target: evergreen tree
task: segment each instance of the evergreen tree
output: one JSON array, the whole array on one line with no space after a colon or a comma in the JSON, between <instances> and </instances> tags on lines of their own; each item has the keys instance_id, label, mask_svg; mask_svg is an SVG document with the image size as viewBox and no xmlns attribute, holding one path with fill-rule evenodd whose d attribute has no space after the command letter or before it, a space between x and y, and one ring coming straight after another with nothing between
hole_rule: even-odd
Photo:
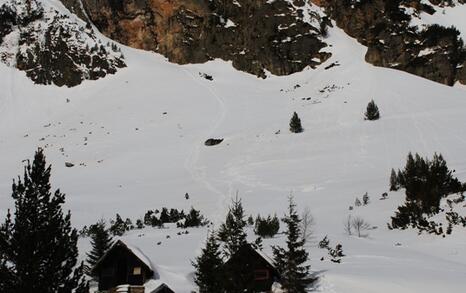
<instances>
[{"instance_id":1,"label":"evergreen tree","mask_svg":"<svg viewBox=\"0 0 466 293\"><path fill-rule=\"evenodd\" d=\"M343 252L342 246L341 244L337 244L335 248L336 249L328 249L328 252L331 257L330 261L337 263L341 263L341 258L345 256Z\"/></svg>"},{"instance_id":2,"label":"evergreen tree","mask_svg":"<svg viewBox=\"0 0 466 293\"><path fill-rule=\"evenodd\" d=\"M144 224L142 220L141 219L137 219L136 222L136 229L142 229L144 228Z\"/></svg>"},{"instance_id":3,"label":"evergreen tree","mask_svg":"<svg viewBox=\"0 0 466 293\"><path fill-rule=\"evenodd\" d=\"M301 238L300 224L301 220L298 214L292 196L289 199L289 204L288 213L283 220L287 226L287 230L285 233L287 237L286 245L287 244L286 249L281 247L275 246L273 248L274 260L275 265L279 270L282 276L281 283L282 287L286 292L301 293L305 292L308 285L311 281L309 277L309 272L310 266L304 264L308 259L308 254L304 247L305 241Z\"/></svg>"},{"instance_id":4,"label":"evergreen tree","mask_svg":"<svg viewBox=\"0 0 466 293\"><path fill-rule=\"evenodd\" d=\"M133 230L135 228L130 218L126 218L124 225L125 231Z\"/></svg>"},{"instance_id":5,"label":"evergreen tree","mask_svg":"<svg viewBox=\"0 0 466 293\"><path fill-rule=\"evenodd\" d=\"M12 196L15 202L14 218L9 212L4 223L0 227L0 292L5 293L29 293L33 292L50 293L70 293L74 290L81 292L87 288L83 278L83 264L77 265L78 250L77 246L78 234L77 230L71 227L71 214L62 212L62 206L65 201L65 195L58 190L52 193L50 183L51 165L47 166L42 148L36 152L32 165L29 161L24 170L24 178L13 182L12 189Z\"/></svg>"},{"instance_id":6,"label":"evergreen tree","mask_svg":"<svg viewBox=\"0 0 466 293\"><path fill-rule=\"evenodd\" d=\"M244 263L241 257L231 258L233 256L243 247L247 245L246 234L244 230L247 223L246 222L242 205L241 200L236 196L229 209L225 222L220 227L218 235L219 239L224 242L223 249L224 255L230 260L228 266L225 271L225 292L232 293L245 292L248 287L248 275L244 270Z\"/></svg>"},{"instance_id":7,"label":"evergreen tree","mask_svg":"<svg viewBox=\"0 0 466 293\"><path fill-rule=\"evenodd\" d=\"M292 117L290 121L290 131L294 133L299 133L303 132L303 127L302 129L301 121L296 112L294 112Z\"/></svg>"},{"instance_id":8,"label":"evergreen tree","mask_svg":"<svg viewBox=\"0 0 466 293\"><path fill-rule=\"evenodd\" d=\"M115 236L122 236L126 231L126 224L122 219L121 217L117 212L115 220L111 220L111 225L109 229L110 232Z\"/></svg>"},{"instance_id":9,"label":"evergreen tree","mask_svg":"<svg viewBox=\"0 0 466 293\"><path fill-rule=\"evenodd\" d=\"M144 216L144 224L148 226L157 227L155 226L159 227L163 226L163 223L159 220L161 219L157 218L156 213L153 212L155 211L150 210L146 212Z\"/></svg>"},{"instance_id":10,"label":"evergreen tree","mask_svg":"<svg viewBox=\"0 0 466 293\"><path fill-rule=\"evenodd\" d=\"M255 221L254 223L254 219L252 215L250 215L247 220L247 224L250 226L254 225Z\"/></svg>"},{"instance_id":11,"label":"evergreen tree","mask_svg":"<svg viewBox=\"0 0 466 293\"><path fill-rule=\"evenodd\" d=\"M244 230L247 223L246 222L242 205L241 201L237 196L233 201L232 199L232 204L229 209L225 222L220 227L218 235L221 241L225 242L225 254L228 258L238 252L241 247L247 243L246 238L246 234Z\"/></svg>"},{"instance_id":12,"label":"evergreen tree","mask_svg":"<svg viewBox=\"0 0 466 293\"><path fill-rule=\"evenodd\" d=\"M376 120L380 118L380 115L378 107L375 103L374 100L372 100L368 103L367 108L365 114L365 119L368 120Z\"/></svg>"},{"instance_id":13,"label":"evergreen tree","mask_svg":"<svg viewBox=\"0 0 466 293\"><path fill-rule=\"evenodd\" d=\"M205 223L206 222L203 216L201 215L199 210L195 210L194 208L191 208L190 212L186 215L184 223L185 224L179 225L185 228L190 227L196 227L203 226Z\"/></svg>"},{"instance_id":14,"label":"evergreen tree","mask_svg":"<svg viewBox=\"0 0 466 293\"><path fill-rule=\"evenodd\" d=\"M160 215L160 221L163 223L167 223L171 222L170 219L169 213L167 208L163 207Z\"/></svg>"},{"instance_id":15,"label":"evergreen tree","mask_svg":"<svg viewBox=\"0 0 466 293\"><path fill-rule=\"evenodd\" d=\"M319 248L323 249L325 248L329 248L330 242L327 236L325 236L319 243L319 245L318 243Z\"/></svg>"},{"instance_id":16,"label":"evergreen tree","mask_svg":"<svg viewBox=\"0 0 466 293\"><path fill-rule=\"evenodd\" d=\"M394 169L391 170L390 181L390 191L397 191L399 189L399 185L397 175Z\"/></svg>"},{"instance_id":17,"label":"evergreen tree","mask_svg":"<svg viewBox=\"0 0 466 293\"><path fill-rule=\"evenodd\" d=\"M274 236L274 235L278 233L280 227L279 220L275 214L273 218L270 215L266 218L261 218L259 214L256 219L255 226L254 230L255 234L265 238L269 238Z\"/></svg>"},{"instance_id":18,"label":"evergreen tree","mask_svg":"<svg viewBox=\"0 0 466 293\"><path fill-rule=\"evenodd\" d=\"M194 280L199 289L199 293L223 292L223 286L225 277L223 273L223 261L221 256L220 245L217 240L216 232L211 232L207 239L206 246L202 249L202 253L196 259L192 264L195 269Z\"/></svg>"},{"instance_id":19,"label":"evergreen tree","mask_svg":"<svg viewBox=\"0 0 466 293\"><path fill-rule=\"evenodd\" d=\"M362 198L363 200L363 205L367 205L368 204L370 199L369 198L367 191L363 196Z\"/></svg>"},{"instance_id":20,"label":"evergreen tree","mask_svg":"<svg viewBox=\"0 0 466 293\"><path fill-rule=\"evenodd\" d=\"M398 170L397 173L397 180L399 187L400 188L404 186L405 186L405 182L403 172L400 170Z\"/></svg>"},{"instance_id":21,"label":"evergreen tree","mask_svg":"<svg viewBox=\"0 0 466 293\"><path fill-rule=\"evenodd\" d=\"M439 233L439 230L429 222L425 216L430 216L439 212L440 208L440 200L447 195L461 191L461 183L453 175L453 171L449 170L445 161L441 155L434 154L432 161L425 159L417 154L413 155L409 153L405 167L402 173L400 170L397 176L399 187L404 187L406 190L406 200L405 204L399 207L395 214L389 227L403 229L410 225L419 228L419 230L426 230L430 232Z\"/></svg>"},{"instance_id":22,"label":"evergreen tree","mask_svg":"<svg viewBox=\"0 0 466 293\"><path fill-rule=\"evenodd\" d=\"M181 219L180 214L180 213L177 209L171 208L170 211L169 215L170 221L171 222L175 223L176 222L180 220Z\"/></svg>"},{"instance_id":23,"label":"evergreen tree","mask_svg":"<svg viewBox=\"0 0 466 293\"><path fill-rule=\"evenodd\" d=\"M113 240L108 229L106 228L106 224L104 220L101 220L94 225L93 226L91 235L90 233L91 241L91 251L87 253L86 266L86 273L90 274L90 270L97 262L107 251L113 244Z\"/></svg>"}]
</instances>

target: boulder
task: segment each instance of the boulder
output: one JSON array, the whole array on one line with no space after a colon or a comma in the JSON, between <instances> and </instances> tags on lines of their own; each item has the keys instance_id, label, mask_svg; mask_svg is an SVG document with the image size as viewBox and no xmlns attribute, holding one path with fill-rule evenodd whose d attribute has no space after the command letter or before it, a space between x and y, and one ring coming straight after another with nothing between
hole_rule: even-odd
<instances>
[{"instance_id":1,"label":"boulder","mask_svg":"<svg viewBox=\"0 0 466 293\"><path fill-rule=\"evenodd\" d=\"M210 138L206 140L204 144L207 146L212 146L217 145L223 142L224 139L218 139Z\"/></svg>"}]
</instances>

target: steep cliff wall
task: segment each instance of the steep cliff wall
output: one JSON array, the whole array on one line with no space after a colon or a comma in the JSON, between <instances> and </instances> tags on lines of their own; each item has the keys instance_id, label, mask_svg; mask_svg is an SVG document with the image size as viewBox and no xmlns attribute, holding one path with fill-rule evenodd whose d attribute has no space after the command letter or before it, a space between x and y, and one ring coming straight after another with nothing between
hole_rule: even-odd
<instances>
[{"instance_id":1,"label":"steep cliff wall","mask_svg":"<svg viewBox=\"0 0 466 293\"><path fill-rule=\"evenodd\" d=\"M329 16L336 21L336 24L361 43L368 47L366 61L378 66L388 67L403 70L444 84L451 85L458 81L466 84L466 50L457 30L453 28L447 28L435 25L424 28L413 26L411 22L413 14L422 11L432 14L436 11L433 6L417 0L360 0L356 1L350 0L321 0L320 5L324 7Z\"/></svg>"},{"instance_id":2,"label":"steep cliff wall","mask_svg":"<svg viewBox=\"0 0 466 293\"><path fill-rule=\"evenodd\" d=\"M125 0L121 1L103 0L62 0L70 9L88 17L102 32L111 38L133 47L155 51L167 56L170 61L182 64L203 62L216 58L232 61L235 68L265 77L265 70L277 75L285 75L299 71L308 66L314 67L327 59L331 55L321 50L326 47L324 39L326 25L330 24L329 17L347 33L369 48L365 59L374 65L399 69L451 86L457 81L466 83L466 55L463 43L455 29L441 27L419 28L412 25L412 13L426 12L434 14L436 5L453 5L465 2L432 0L428 3L417 0L311 0L280 0L271 1L259 0ZM322 7L325 12L315 9L315 5ZM86 12L79 12L82 7Z\"/></svg>"},{"instance_id":3,"label":"steep cliff wall","mask_svg":"<svg viewBox=\"0 0 466 293\"><path fill-rule=\"evenodd\" d=\"M107 0L82 0L83 5L91 21L105 34L113 39L133 47L155 51L167 56L170 61L182 64L203 62L217 58L232 61L235 68L260 76L265 76L265 70L277 75L284 75L300 71L307 66L315 66L326 60L331 55L320 51L327 45L322 40L320 24L322 20L320 15L312 10L309 4L298 0L294 1L278 0L273 1L249 0L236 0L232 1L218 0L137 0L114 1Z\"/></svg>"}]
</instances>

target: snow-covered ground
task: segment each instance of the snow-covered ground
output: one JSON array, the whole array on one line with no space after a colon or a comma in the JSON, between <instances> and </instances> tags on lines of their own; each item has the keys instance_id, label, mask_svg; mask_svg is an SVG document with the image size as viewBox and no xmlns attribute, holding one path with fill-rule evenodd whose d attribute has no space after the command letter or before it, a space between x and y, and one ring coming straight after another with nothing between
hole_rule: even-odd
<instances>
[{"instance_id":1,"label":"snow-covered ground","mask_svg":"<svg viewBox=\"0 0 466 293\"><path fill-rule=\"evenodd\" d=\"M466 40L466 29L464 29L466 26L466 5L463 5L456 3L456 6L452 7L435 7L436 12L431 15L427 13L423 12L417 17L412 17L412 24L422 27L425 27L426 25L437 24L448 27L453 26L459 29L463 40Z\"/></svg>"},{"instance_id":2,"label":"snow-covered ground","mask_svg":"<svg viewBox=\"0 0 466 293\"><path fill-rule=\"evenodd\" d=\"M441 152L460 180L466 180L466 90L464 86L449 87L398 71L375 67L364 62L365 48L338 29L331 29L329 39L333 57L316 70L308 70L286 77L270 77L264 80L235 70L226 62L216 61L201 65L174 65L157 54L124 48L128 67L99 81L88 81L72 89L33 85L23 73L0 64L0 183L0 217L14 204L10 197L11 179L22 173L22 161L31 157L38 146L45 147L48 159L53 165L52 183L67 194L66 208L72 209L73 223L78 227L96 222L101 217L108 219L117 214L134 219L142 216L146 210L164 207L189 209L192 205L217 224L223 219L231 197L238 191L248 214L284 213L288 195L292 192L300 209L310 207L316 222L314 229L316 242L328 234L332 244L342 243L345 256L341 265L319 260L326 252L311 245L312 268L321 275L319 291L352 293L371 292L464 292L466 277L465 229L458 228L445 238L418 234L414 231L388 231L386 224L404 198L403 192L391 193L386 201L379 200L381 194L387 191L390 168L402 168L409 151L431 156L435 152ZM188 235L176 235L177 228L147 229L129 232L123 239L140 248L157 265L162 279L178 292L189 292L193 287L190 278L192 270L190 261L197 255L207 234L206 229L190 229ZM362 217L377 228L366 239L344 235L343 222L349 214ZM363 111L372 98L381 110L381 120L373 122L363 121ZM306 130L300 134L290 134L288 124L294 110L298 113ZM370 205L348 210L366 191L372 199ZM202 143L209 138L225 138L220 145L207 147ZM271 244L283 241L281 236L264 242L266 252ZM83 255L89 244L84 240L79 243ZM199 73L212 74L214 81L205 80ZM327 70L323 67L337 61L340 65ZM75 167L65 168L65 162L72 162ZM188 201L184 196L187 191L190 196Z\"/></svg>"}]
</instances>

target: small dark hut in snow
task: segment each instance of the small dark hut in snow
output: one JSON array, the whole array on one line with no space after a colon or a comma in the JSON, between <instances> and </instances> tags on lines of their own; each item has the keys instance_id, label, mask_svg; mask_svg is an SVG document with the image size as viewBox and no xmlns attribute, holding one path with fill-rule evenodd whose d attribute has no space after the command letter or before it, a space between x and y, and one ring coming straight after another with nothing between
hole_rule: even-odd
<instances>
[{"instance_id":1,"label":"small dark hut in snow","mask_svg":"<svg viewBox=\"0 0 466 293\"><path fill-rule=\"evenodd\" d=\"M98 282L98 290L103 291L114 292L118 286L119 292L138 293L175 293L167 285L159 280L154 280L158 275L149 260L138 248L130 246L118 240L104 255L96 264L92 269L91 274L97 278Z\"/></svg>"},{"instance_id":2,"label":"small dark hut in snow","mask_svg":"<svg viewBox=\"0 0 466 293\"><path fill-rule=\"evenodd\" d=\"M248 291L246 292L270 292L273 283L281 281L280 275L273 263L265 254L255 249L249 244L245 245L224 264L227 275L234 282L240 282L247 285ZM236 264L239 265L243 268L243 272L240 276L227 273L229 272L229 267Z\"/></svg>"}]
</instances>

